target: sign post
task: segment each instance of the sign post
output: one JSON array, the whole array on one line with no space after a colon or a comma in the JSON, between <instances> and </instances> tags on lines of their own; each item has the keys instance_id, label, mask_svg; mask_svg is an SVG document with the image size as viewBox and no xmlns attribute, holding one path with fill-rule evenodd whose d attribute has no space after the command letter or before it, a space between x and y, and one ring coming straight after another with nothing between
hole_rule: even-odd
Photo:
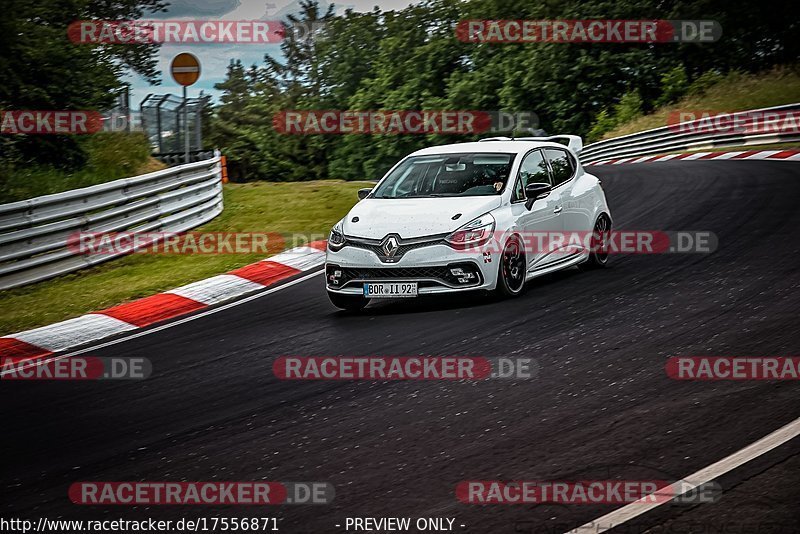
<instances>
[{"instance_id":1,"label":"sign post","mask_svg":"<svg viewBox=\"0 0 800 534\"><path fill-rule=\"evenodd\" d=\"M188 112L187 87L195 83L199 78L201 70L199 61L194 55L187 53L181 53L172 60L171 67L171 73L174 80L179 84L183 86L183 110L185 134L185 152L184 163L189 163L190 141L189 133Z\"/></svg>"}]
</instances>

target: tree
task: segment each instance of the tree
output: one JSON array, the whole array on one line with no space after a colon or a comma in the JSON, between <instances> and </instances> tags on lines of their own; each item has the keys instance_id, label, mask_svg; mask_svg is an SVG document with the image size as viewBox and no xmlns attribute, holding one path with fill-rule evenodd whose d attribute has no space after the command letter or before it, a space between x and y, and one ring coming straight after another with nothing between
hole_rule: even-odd
<instances>
[{"instance_id":1,"label":"tree","mask_svg":"<svg viewBox=\"0 0 800 534\"><path fill-rule=\"evenodd\" d=\"M752 72L783 62L796 61L800 41L794 38L797 27L790 3L766 0L757 11L745 6L745 0L548 0L526 3L509 0L427 0L397 11L344 12L340 16L310 0L304 0L299 14L289 19L287 25L323 23L325 28L311 40L290 33L282 44L282 58L267 57L256 75L266 91L253 89L244 112L262 116L262 124L237 127L231 131L231 148L250 151L251 179L302 180L317 178L378 179L399 158L420 147L472 139L467 136L421 135L281 135L263 120L282 110L352 110L357 111L460 110L536 112L544 130L598 136L619 122L652 110L657 105L703 87L712 72L724 74L735 68ZM597 18L620 20L717 20L723 27L723 38L714 43L616 43L594 44L537 43L517 44L464 43L455 38L456 23L471 19L585 20ZM233 114L233 104L222 103L226 107Z\"/></svg>"},{"instance_id":2,"label":"tree","mask_svg":"<svg viewBox=\"0 0 800 534\"><path fill-rule=\"evenodd\" d=\"M0 110L105 110L112 104L116 93L122 86L121 77L132 70L154 83L158 80L156 57L158 45L75 44L68 39L67 27L74 21L88 19L111 20L131 20L140 18L149 12L163 10L167 5L160 0L56 0L41 2L26 0L5 0L0 25ZM76 141L68 136L20 136L4 139L3 152L0 156L7 160L46 162L69 167L79 166L85 158Z\"/></svg>"}]
</instances>

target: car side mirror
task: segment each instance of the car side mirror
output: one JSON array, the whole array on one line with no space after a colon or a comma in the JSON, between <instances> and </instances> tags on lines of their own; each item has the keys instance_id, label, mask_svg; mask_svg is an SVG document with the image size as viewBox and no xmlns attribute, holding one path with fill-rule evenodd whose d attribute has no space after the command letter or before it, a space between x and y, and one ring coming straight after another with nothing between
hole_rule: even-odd
<instances>
[{"instance_id":1,"label":"car side mirror","mask_svg":"<svg viewBox=\"0 0 800 534\"><path fill-rule=\"evenodd\" d=\"M532 183L525 186L526 202L526 207L529 211L537 199L546 197L552 191L552 186L547 183Z\"/></svg>"},{"instance_id":2,"label":"car side mirror","mask_svg":"<svg viewBox=\"0 0 800 534\"><path fill-rule=\"evenodd\" d=\"M363 200L365 198L371 193L372 189L373 188L363 188L358 190L358 196L359 200Z\"/></svg>"}]
</instances>

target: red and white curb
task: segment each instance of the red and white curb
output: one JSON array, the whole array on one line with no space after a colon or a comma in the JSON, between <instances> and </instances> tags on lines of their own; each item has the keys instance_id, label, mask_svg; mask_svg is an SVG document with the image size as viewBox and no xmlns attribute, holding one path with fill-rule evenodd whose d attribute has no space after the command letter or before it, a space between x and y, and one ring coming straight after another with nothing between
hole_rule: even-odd
<instances>
[{"instance_id":1,"label":"red and white curb","mask_svg":"<svg viewBox=\"0 0 800 534\"><path fill-rule=\"evenodd\" d=\"M171 319L261 290L289 277L311 270L324 264L326 241L315 241L306 246L294 248L266 259L217 276L189 284L175 289L50 325L0 337L0 357L13 359L17 361L34 361L60 352L166 320Z\"/></svg>"},{"instance_id":2,"label":"red and white curb","mask_svg":"<svg viewBox=\"0 0 800 534\"><path fill-rule=\"evenodd\" d=\"M611 165L666 161L675 160L777 160L800 161L800 150L763 150L761 151L743 151L721 152L700 152L684 154L676 154L636 157L603 160L596 162L588 163L585 165Z\"/></svg>"}]
</instances>

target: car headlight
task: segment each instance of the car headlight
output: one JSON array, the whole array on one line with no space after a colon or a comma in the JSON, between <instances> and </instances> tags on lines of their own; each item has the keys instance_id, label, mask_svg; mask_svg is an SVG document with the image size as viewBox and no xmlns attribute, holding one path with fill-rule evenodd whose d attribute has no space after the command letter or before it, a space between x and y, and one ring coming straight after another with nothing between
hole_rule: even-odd
<instances>
[{"instance_id":1,"label":"car headlight","mask_svg":"<svg viewBox=\"0 0 800 534\"><path fill-rule=\"evenodd\" d=\"M455 248L461 249L479 246L485 243L490 239L495 228L495 219L491 214L487 213L469 222L446 237L445 241Z\"/></svg>"},{"instance_id":2,"label":"car headlight","mask_svg":"<svg viewBox=\"0 0 800 534\"><path fill-rule=\"evenodd\" d=\"M345 243L345 238L342 227L343 227L343 220L340 220L331 230L328 239L328 248L333 251L337 251L343 247Z\"/></svg>"}]
</instances>

